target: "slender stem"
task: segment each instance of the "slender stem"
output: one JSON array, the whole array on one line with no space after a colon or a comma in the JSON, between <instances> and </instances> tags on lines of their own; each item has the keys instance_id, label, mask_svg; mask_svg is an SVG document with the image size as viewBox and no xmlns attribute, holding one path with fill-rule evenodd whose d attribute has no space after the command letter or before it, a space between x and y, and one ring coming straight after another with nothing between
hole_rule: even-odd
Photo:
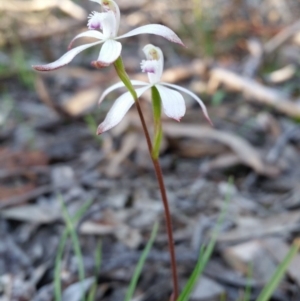
<instances>
[{"instance_id":1,"label":"slender stem","mask_svg":"<svg viewBox=\"0 0 300 301\"><path fill-rule=\"evenodd\" d=\"M146 138L149 151L152 160L160 190L161 196L163 202L167 231L168 239L169 251L171 259L172 276L173 284L173 300L177 300L179 292L177 270L174 242L171 217L165 186L162 172L160 164L158 159L153 158L152 153L152 145L149 133L146 124L140 105L138 100L135 102L137 109L142 125L144 133Z\"/></svg>"},{"instance_id":2,"label":"slender stem","mask_svg":"<svg viewBox=\"0 0 300 301\"><path fill-rule=\"evenodd\" d=\"M153 149L151 140L146 124L140 105L137 95L125 70L122 59L120 56L114 64L116 71L120 78L131 94L135 101L139 117L140 118L144 134L147 142L148 148L153 164L159 187L164 208L165 217L167 230L168 241L171 264L173 287L173 293L171 299L175 301L178 297L179 293L177 270L176 261L174 241L172 227L172 222L168 202L166 191L161 168L158 158L155 158L152 154Z\"/></svg>"}]
</instances>

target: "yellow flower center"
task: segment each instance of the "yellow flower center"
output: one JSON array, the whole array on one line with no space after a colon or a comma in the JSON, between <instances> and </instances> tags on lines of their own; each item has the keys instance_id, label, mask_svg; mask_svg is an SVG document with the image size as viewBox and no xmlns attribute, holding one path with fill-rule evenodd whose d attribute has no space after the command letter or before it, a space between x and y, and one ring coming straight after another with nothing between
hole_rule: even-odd
<instances>
[{"instance_id":1,"label":"yellow flower center","mask_svg":"<svg viewBox=\"0 0 300 301\"><path fill-rule=\"evenodd\" d=\"M115 6L113 2L109 0L103 0L102 3L103 6L107 8L105 9L112 10L114 12L116 12L116 10Z\"/></svg>"},{"instance_id":2,"label":"yellow flower center","mask_svg":"<svg viewBox=\"0 0 300 301\"><path fill-rule=\"evenodd\" d=\"M159 54L157 50L153 48L150 50L149 49L149 54L153 60L159 60Z\"/></svg>"}]
</instances>

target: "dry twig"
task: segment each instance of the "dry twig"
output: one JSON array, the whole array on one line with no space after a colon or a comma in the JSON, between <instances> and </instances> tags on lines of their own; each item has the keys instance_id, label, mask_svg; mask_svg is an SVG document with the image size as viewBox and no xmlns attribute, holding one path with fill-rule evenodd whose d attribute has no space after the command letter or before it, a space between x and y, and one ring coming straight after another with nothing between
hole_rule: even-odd
<instances>
[{"instance_id":1,"label":"dry twig","mask_svg":"<svg viewBox=\"0 0 300 301\"><path fill-rule=\"evenodd\" d=\"M271 88L265 86L255 81L255 80L243 77L231 71L219 68L216 68L211 71L211 76L209 84L209 91L212 92L221 84L224 84L228 88L245 94L247 100L254 101L264 105L267 105L272 107L278 111L287 115L291 117L298 118L300 117L300 105L296 103L289 99L285 99L283 94L278 90Z\"/></svg>"},{"instance_id":2,"label":"dry twig","mask_svg":"<svg viewBox=\"0 0 300 301\"><path fill-rule=\"evenodd\" d=\"M42 0L44 1L36 0L30 1L4 1L0 2L0 11L27 12L41 11L53 8L58 8L67 14L78 20L85 20L87 16L86 11L78 5L73 2L69 0Z\"/></svg>"}]
</instances>

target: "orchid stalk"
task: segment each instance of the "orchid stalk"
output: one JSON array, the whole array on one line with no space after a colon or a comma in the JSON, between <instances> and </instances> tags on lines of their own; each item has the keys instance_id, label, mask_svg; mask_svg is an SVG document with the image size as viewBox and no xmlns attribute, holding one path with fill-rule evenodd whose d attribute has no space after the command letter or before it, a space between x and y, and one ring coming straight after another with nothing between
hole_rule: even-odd
<instances>
[{"instance_id":1,"label":"orchid stalk","mask_svg":"<svg viewBox=\"0 0 300 301\"><path fill-rule=\"evenodd\" d=\"M154 121L157 121L156 126L157 124L156 130L160 131L155 140L155 148L153 148L151 140L145 120L144 116L139 103L139 97L140 91L137 92L134 88L124 68L123 62L121 56L114 64L117 72L122 82L116 84L119 86L126 86L129 92L127 92L120 97L119 101L122 107L122 99L133 99L135 103L142 126L145 137L154 168L159 187L164 208L168 241L172 272L173 292L171 300L177 300L179 293L178 278L176 262L176 256L175 251L171 217L167 195L162 172L158 157L161 139L160 139L159 135L162 135L160 119L161 107L159 94L155 90L154 86L152 95L153 97ZM111 109L105 120L107 121L111 120L113 122L114 117L119 113L115 110ZM113 87L107 89L105 93L109 93L109 90L116 85L111 86ZM105 92L104 92L100 100L101 101L103 100ZM97 134L100 134L98 126ZM116 100L117 107L120 107Z\"/></svg>"},{"instance_id":2,"label":"orchid stalk","mask_svg":"<svg viewBox=\"0 0 300 301\"><path fill-rule=\"evenodd\" d=\"M161 114L163 110L167 116L179 121L184 116L186 109L184 100L181 94L173 89L183 92L189 95L197 101L201 107L205 118L212 124L204 104L200 98L195 94L188 90L179 86L166 83L160 81L163 71L163 66L164 60L163 53L159 47L150 44L145 46L143 50L146 56L147 60L142 61L141 65L142 71L148 73L149 83L145 83L140 81L130 80L125 70L121 57L115 62L115 68L121 80L121 82L115 84L104 91L99 101L100 104L108 94L118 88L125 86L129 91L117 98L104 120L98 127L97 134L101 134L115 126L121 121L134 102L135 102L142 125L160 189L161 197L163 202L167 229L169 248L171 259L173 286L173 300L177 299L179 290L178 283L176 261L170 211L165 187L162 172L159 161L159 150L162 137ZM139 98L147 89L151 89L154 123L154 138L152 143L142 111L139 102ZM142 88L135 89L133 86L142 86Z\"/></svg>"}]
</instances>

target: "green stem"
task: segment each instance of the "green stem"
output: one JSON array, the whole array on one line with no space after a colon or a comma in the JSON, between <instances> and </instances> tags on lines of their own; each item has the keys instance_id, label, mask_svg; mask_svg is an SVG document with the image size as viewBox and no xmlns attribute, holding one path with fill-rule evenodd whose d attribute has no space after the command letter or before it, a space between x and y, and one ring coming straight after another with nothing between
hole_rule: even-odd
<instances>
[{"instance_id":1,"label":"green stem","mask_svg":"<svg viewBox=\"0 0 300 301\"><path fill-rule=\"evenodd\" d=\"M162 111L161 104L161 99L158 91L156 87L154 85L151 89L152 95L153 116L154 122L154 137L153 141L154 141L153 145L152 156L154 159L158 159L162 138L161 112Z\"/></svg>"},{"instance_id":2,"label":"green stem","mask_svg":"<svg viewBox=\"0 0 300 301\"><path fill-rule=\"evenodd\" d=\"M138 101L137 93L131 83L130 79L125 70L123 62L121 56L114 62L115 69L119 77L126 87L131 94L135 101Z\"/></svg>"},{"instance_id":3,"label":"green stem","mask_svg":"<svg viewBox=\"0 0 300 301\"><path fill-rule=\"evenodd\" d=\"M147 143L149 152L151 157L158 183L159 187L164 208L165 217L168 239L169 250L171 262L172 275L173 287L173 294L172 299L176 301L179 293L178 279L177 272L175 249L172 227L172 223L170 211L162 172L158 157L153 156L153 149L151 140L138 98L134 88L131 83L130 79L125 70L121 56L120 56L114 64L116 71L120 78L131 94L133 96L142 126Z\"/></svg>"}]
</instances>

